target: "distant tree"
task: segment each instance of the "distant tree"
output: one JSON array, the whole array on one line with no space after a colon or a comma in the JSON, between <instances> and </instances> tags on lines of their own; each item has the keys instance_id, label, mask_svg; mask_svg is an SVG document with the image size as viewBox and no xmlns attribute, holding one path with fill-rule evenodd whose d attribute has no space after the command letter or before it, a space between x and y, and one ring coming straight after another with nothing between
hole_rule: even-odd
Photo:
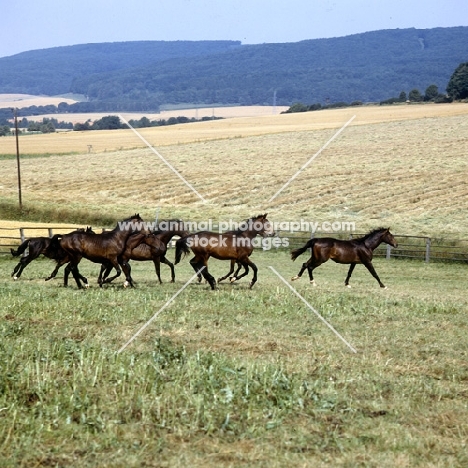
<instances>
[{"instance_id":1,"label":"distant tree","mask_svg":"<svg viewBox=\"0 0 468 468\"><path fill-rule=\"evenodd\" d=\"M44 121L40 126L40 131L43 133L54 133L56 130L54 125L52 121L48 120L49 121Z\"/></svg>"},{"instance_id":2,"label":"distant tree","mask_svg":"<svg viewBox=\"0 0 468 468\"><path fill-rule=\"evenodd\" d=\"M64 102L60 102L57 107L58 112L61 113L65 113L69 112L69 107L70 107L68 103Z\"/></svg>"},{"instance_id":3,"label":"distant tree","mask_svg":"<svg viewBox=\"0 0 468 468\"><path fill-rule=\"evenodd\" d=\"M420 102L423 100L423 96L418 89L412 89L409 93L408 97L411 102Z\"/></svg>"},{"instance_id":4,"label":"distant tree","mask_svg":"<svg viewBox=\"0 0 468 468\"><path fill-rule=\"evenodd\" d=\"M76 123L73 128L74 131L84 131L91 130L90 120L89 120L84 123Z\"/></svg>"},{"instance_id":5,"label":"distant tree","mask_svg":"<svg viewBox=\"0 0 468 468\"><path fill-rule=\"evenodd\" d=\"M0 136L5 136L10 134L11 132L11 130L9 126L7 125L3 125L1 126L0 127Z\"/></svg>"},{"instance_id":6,"label":"distant tree","mask_svg":"<svg viewBox=\"0 0 468 468\"><path fill-rule=\"evenodd\" d=\"M468 98L468 62L464 62L459 65L454 72L451 77L448 84L447 88L447 92L450 98L457 100L464 99Z\"/></svg>"},{"instance_id":7,"label":"distant tree","mask_svg":"<svg viewBox=\"0 0 468 468\"><path fill-rule=\"evenodd\" d=\"M321 103L315 103L308 106L308 110L310 111L314 111L322 109L322 107Z\"/></svg>"},{"instance_id":8,"label":"distant tree","mask_svg":"<svg viewBox=\"0 0 468 468\"><path fill-rule=\"evenodd\" d=\"M308 110L308 106L298 102L299 103L294 103L289 109L284 112L286 113L292 113L301 112L305 112Z\"/></svg>"},{"instance_id":9,"label":"distant tree","mask_svg":"<svg viewBox=\"0 0 468 468\"><path fill-rule=\"evenodd\" d=\"M93 122L92 129L95 130L99 130L110 129L108 130L121 129L122 125L118 116L110 115L102 118Z\"/></svg>"},{"instance_id":10,"label":"distant tree","mask_svg":"<svg viewBox=\"0 0 468 468\"><path fill-rule=\"evenodd\" d=\"M149 119L145 116L141 117L141 118L139 122L139 126L142 128L146 127L150 127L151 125L151 123Z\"/></svg>"},{"instance_id":11,"label":"distant tree","mask_svg":"<svg viewBox=\"0 0 468 468\"><path fill-rule=\"evenodd\" d=\"M398 99L401 102L406 102L407 98L407 96L405 91L401 91L401 92Z\"/></svg>"},{"instance_id":12,"label":"distant tree","mask_svg":"<svg viewBox=\"0 0 468 468\"><path fill-rule=\"evenodd\" d=\"M438 87L434 84L432 84L426 88L424 97L424 101L434 101L439 95Z\"/></svg>"}]
</instances>

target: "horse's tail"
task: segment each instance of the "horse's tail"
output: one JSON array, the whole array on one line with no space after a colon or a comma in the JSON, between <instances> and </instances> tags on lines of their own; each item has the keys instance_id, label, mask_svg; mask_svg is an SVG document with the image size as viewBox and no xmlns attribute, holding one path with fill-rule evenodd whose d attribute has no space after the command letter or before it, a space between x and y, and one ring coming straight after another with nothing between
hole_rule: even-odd
<instances>
[{"instance_id":1,"label":"horse's tail","mask_svg":"<svg viewBox=\"0 0 468 468\"><path fill-rule=\"evenodd\" d=\"M316 239L310 239L303 247L296 249L291 252L291 257L293 261L299 256L304 253L307 249L312 248L316 241Z\"/></svg>"},{"instance_id":2,"label":"horse's tail","mask_svg":"<svg viewBox=\"0 0 468 468\"><path fill-rule=\"evenodd\" d=\"M27 248L29 244L30 240L28 239L27 239L20 245L16 251L12 248L10 250L12 255L16 257L22 254Z\"/></svg>"},{"instance_id":3,"label":"horse's tail","mask_svg":"<svg viewBox=\"0 0 468 468\"><path fill-rule=\"evenodd\" d=\"M176 241L175 263L175 265L179 263L182 257L183 252L184 256L189 253L190 253L190 249L187 244L188 242L188 236L187 236Z\"/></svg>"}]
</instances>

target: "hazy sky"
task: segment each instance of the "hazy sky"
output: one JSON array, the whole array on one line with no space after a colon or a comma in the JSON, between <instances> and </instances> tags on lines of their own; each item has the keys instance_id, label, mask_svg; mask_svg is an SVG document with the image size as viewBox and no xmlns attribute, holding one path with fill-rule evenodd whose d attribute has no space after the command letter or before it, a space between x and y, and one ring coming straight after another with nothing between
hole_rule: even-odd
<instances>
[{"instance_id":1,"label":"hazy sky","mask_svg":"<svg viewBox=\"0 0 468 468\"><path fill-rule=\"evenodd\" d=\"M0 57L10 55L29 50L85 43L142 40L238 40L245 44L284 42L296 42L300 40L341 36L381 29L468 26L468 0L264 0L36 0L10 1L2 0L0 38Z\"/></svg>"}]
</instances>

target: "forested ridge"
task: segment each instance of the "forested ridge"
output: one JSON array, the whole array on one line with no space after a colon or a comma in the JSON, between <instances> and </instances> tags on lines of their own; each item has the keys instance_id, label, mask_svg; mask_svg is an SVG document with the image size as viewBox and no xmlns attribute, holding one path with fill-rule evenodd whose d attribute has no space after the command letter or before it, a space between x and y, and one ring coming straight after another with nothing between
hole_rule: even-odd
<instances>
[{"instance_id":1,"label":"forested ridge","mask_svg":"<svg viewBox=\"0 0 468 468\"><path fill-rule=\"evenodd\" d=\"M445 92L450 76L459 64L468 60L468 27L382 30L336 38L308 40L295 43L244 45L237 41L164 42L154 41L81 45L34 51L0 59L0 92L42 94L59 94L71 92L86 95L88 101L79 104L92 110L106 109L153 110L163 104L239 104L243 105L266 104L290 105L296 102L312 103L319 102L360 101L365 102L378 101L418 88L422 91L432 84L436 85L440 92Z\"/></svg>"}]
</instances>

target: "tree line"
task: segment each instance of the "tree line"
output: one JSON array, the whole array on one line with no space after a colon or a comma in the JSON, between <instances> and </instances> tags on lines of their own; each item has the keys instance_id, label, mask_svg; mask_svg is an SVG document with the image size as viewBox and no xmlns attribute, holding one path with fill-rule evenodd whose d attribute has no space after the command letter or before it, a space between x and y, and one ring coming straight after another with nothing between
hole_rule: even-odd
<instances>
[{"instance_id":1,"label":"tree line","mask_svg":"<svg viewBox=\"0 0 468 468\"><path fill-rule=\"evenodd\" d=\"M407 102L422 102L449 103L455 100L461 100L468 99L468 62L464 62L457 67L450 78L449 82L446 89L447 93L443 94L440 93L437 85L433 84L429 85L423 95L417 88L413 88L408 94L404 91L401 91L398 97L393 97L380 101L380 105L386 105ZM317 103L307 105L300 102L295 103L283 113L288 113L303 112L342 107L358 106L364 104L360 101L355 101L350 103L344 102L340 102L324 105Z\"/></svg>"},{"instance_id":2,"label":"tree line","mask_svg":"<svg viewBox=\"0 0 468 468\"><path fill-rule=\"evenodd\" d=\"M60 86L60 93L73 92L86 96L88 101L63 107L66 112L156 111L161 104L234 105L272 105L274 98L277 105L291 105L296 102L320 103L324 105L341 102L379 102L399 93L403 89L422 89L432 82L441 90L457 63L466 60L466 45L468 41L468 27L449 28L384 30L335 38L308 40L295 43L243 45L235 41L196 43L163 43L143 42L112 44L92 44L30 52L0 59L0 92L27 92L33 94L53 94L50 88Z\"/></svg>"}]
</instances>

